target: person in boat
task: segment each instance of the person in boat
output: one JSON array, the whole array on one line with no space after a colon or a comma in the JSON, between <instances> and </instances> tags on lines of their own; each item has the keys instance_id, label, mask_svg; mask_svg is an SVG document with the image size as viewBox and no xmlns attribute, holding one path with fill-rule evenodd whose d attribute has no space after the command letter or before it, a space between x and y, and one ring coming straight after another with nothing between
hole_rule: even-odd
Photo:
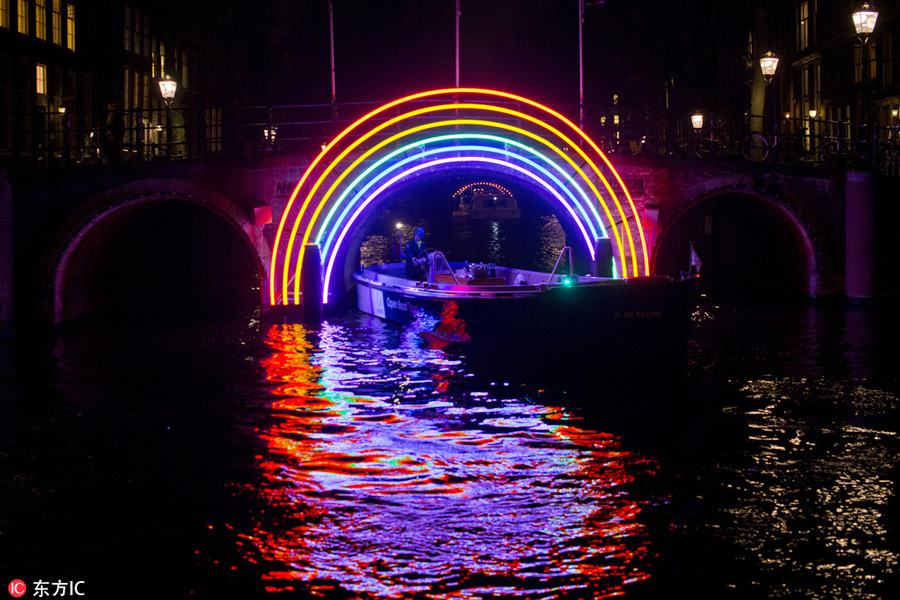
<instances>
[{"instance_id":1,"label":"person in boat","mask_svg":"<svg viewBox=\"0 0 900 600\"><path fill-rule=\"evenodd\" d=\"M425 233L423 228L420 227L415 230L413 239L406 244L404 252L406 261L406 278L413 280L424 281L426 277L427 263L427 249L424 239Z\"/></svg>"}]
</instances>

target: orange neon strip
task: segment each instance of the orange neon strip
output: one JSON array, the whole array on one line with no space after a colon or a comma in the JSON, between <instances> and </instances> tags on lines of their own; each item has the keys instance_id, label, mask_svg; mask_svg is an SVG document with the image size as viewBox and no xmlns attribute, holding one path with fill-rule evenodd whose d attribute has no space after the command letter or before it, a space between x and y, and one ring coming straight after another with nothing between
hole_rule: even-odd
<instances>
[{"instance_id":1,"label":"orange neon strip","mask_svg":"<svg viewBox=\"0 0 900 600\"><path fill-rule=\"evenodd\" d=\"M556 145L538 135L524 129L503 123L474 119L456 119L424 124L405 130L378 143L359 157L334 181L325 194L319 201L313 214L309 221L302 243L298 263L298 269L302 264L303 251L311 236L318 218L331 196L343 180L359 165L380 149L402 138L425 130L444 126L463 125L478 125L508 130L518 133L535 140L551 149L577 171L585 182L589 185L603 210L615 235L622 265L623 273L627 272L624 245L608 205L594 184L582 169ZM608 182L603 179L607 189L614 197L614 193ZM472 108L473 105L444 105L462 108ZM528 119L527 115L510 111L515 116ZM620 215L625 218L621 206L617 204ZM296 277L294 295L299 293ZM326 177L328 173L323 173L322 178ZM474 105L480 107L484 105Z\"/></svg>"},{"instance_id":2,"label":"orange neon strip","mask_svg":"<svg viewBox=\"0 0 900 600\"><path fill-rule=\"evenodd\" d=\"M598 203L603 209L609 221L609 226L615 230L613 217L605 200L588 176L568 155L557 146L546 139L527 130L500 122L489 121L476 119L452 119L436 122L428 123L414 127L394 135L378 144L369 150L342 173L338 180L332 185L320 201L320 203L325 203L334 192L338 184L357 166L377 150L407 136L427 130L447 126L474 125L509 130L530 138L544 145L564 160L577 172L593 191ZM621 238L617 235L617 247L624 253L624 248ZM310 222L314 223L319 210L317 209ZM623 261L623 270L625 265Z\"/></svg>"},{"instance_id":3,"label":"orange neon strip","mask_svg":"<svg viewBox=\"0 0 900 600\"><path fill-rule=\"evenodd\" d=\"M283 275L283 282L287 283L289 271L289 262L298 230L304 214L317 190L342 159L364 142L379 132L401 121L424 114L446 110L473 109L500 112L518 118L527 120L554 133L567 144L575 149L592 168L603 183L613 200L624 223L632 256L633 272L638 273L633 237L627 224L628 219L613 189L599 168L584 151L567 136L552 126L526 114L506 108L474 103L460 103L433 106L415 110L393 118L379 125L352 143L322 172L310 191L296 219L290 235ZM299 273L305 251L305 246L311 236L313 224L324 206L324 199L320 199L314 214L309 222L299 250L295 273ZM622 262L623 274L627 276L624 247L617 228L613 226ZM300 293L300 278L294 277L294 304L299 303ZM590 184L598 199L602 202L602 197L587 177L585 178ZM340 179L350 170L362 160L357 160Z\"/></svg>"},{"instance_id":4,"label":"orange neon strip","mask_svg":"<svg viewBox=\"0 0 900 600\"><path fill-rule=\"evenodd\" d=\"M378 108L361 117L338 134L317 156L307 168L291 195L280 220L273 245L273 252L270 267L270 281L274 282L275 264L277 259L279 242L288 216L295 199L306 180L328 152L354 129L367 120L393 107L406 102L450 91L461 93L475 92L478 88L451 88L449 89L426 91L397 99ZM270 304L275 305L275 286L270 284ZM283 295L286 291L287 282L286 277L283 283Z\"/></svg>"},{"instance_id":5,"label":"orange neon strip","mask_svg":"<svg viewBox=\"0 0 900 600\"><path fill-rule=\"evenodd\" d=\"M417 93L399 98L368 113L354 122L340 133L328 144L307 169L295 188L280 219L273 247L273 252L270 270L270 303L275 305L275 275L278 250L285 225L299 191L311 174L332 148L361 124L377 115L403 103L433 96L452 94L479 94L504 98L529 105L555 117L564 123L586 141L612 171L625 192L636 225L639 233L644 256L645 272L649 274L649 264L645 237L631 196L620 177L608 159L594 142L574 125L571 121L559 113L539 103L519 95L482 88L444 88ZM283 298L287 295L288 279L287 265L290 261L290 252L287 252L282 280L282 294ZM311 196L309 195L301 208L300 215L304 213ZM595 164L588 159L597 174L603 177ZM296 225L292 230L292 235L296 235ZM577 145L572 145L583 155ZM631 240L630 227L627 234ZM633 261L634 254L632 245Z\"/></svg>"}]
</instances>

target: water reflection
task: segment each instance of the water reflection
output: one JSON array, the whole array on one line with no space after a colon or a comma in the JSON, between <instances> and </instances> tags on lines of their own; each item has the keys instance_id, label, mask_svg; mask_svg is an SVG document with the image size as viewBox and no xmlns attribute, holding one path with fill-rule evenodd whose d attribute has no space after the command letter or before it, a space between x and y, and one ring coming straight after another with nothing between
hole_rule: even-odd
<instances>
[{"instance_id":1,"label":"water reflection","mask_svg":"<svg viewBox=\"0 0 900 600\"><path fill-rule=\"evenodd\" d=\"M543 269L548 271L552 269L562 249L566 244L565 232L555 215L545 215L541 217L540 224L539 244L540 252L540 265Z\"/></svg>"},{"instance_id":2,"label":"water reflection","mask_svg":"<svg viewBox=\"0 0 900 600\"><path fill-rule=\"evenodd\" d=\"M885 513L895 500L894 483L888 472L896 460L898 432L874 426L884 414L896 408L896 398L890 394L860 386L788 378L751 380L740 391L752 400L747 407L729 409L746 420L749 430L746 458L740 469L722 469L720 474L735 497L723 532L749 557L758 562L768 581L802 582L810 597L851 598L881 598L888 578L896 576L898 555L893 545ZM776 589L769 598L793 596L793 592L778 593ZM801 587L793 583L785 586L786 590Z\"/></svg>"},{"instance_id":3,"label":"water reflection","mask_svg":"<svg viewBox=\"0 0 900 600\"><path fill-rule=\"evenodd\" d=\"M275 385L271 426L261 433L269 449L259 457L260 479L245 489L264 500L251 529L239 533L237 541L246 560L263 565L268 590L299 590L318 595L346 593L380 597L479 598L488 595L603 597L620 593L625 585L648 579L649 543L647 529L639 517L647 501L633 497L629 485L652 478L656 466L649 458L627 451L613 435L581 428L566 410L533 402L523 392L501 384L479 389L461 361L422 347L416 336L365 319L352 326L326 324L316 338L297 325L274 325L267 335L273 353L265 362L268 379Z\"/></svg>"}]
</instances>

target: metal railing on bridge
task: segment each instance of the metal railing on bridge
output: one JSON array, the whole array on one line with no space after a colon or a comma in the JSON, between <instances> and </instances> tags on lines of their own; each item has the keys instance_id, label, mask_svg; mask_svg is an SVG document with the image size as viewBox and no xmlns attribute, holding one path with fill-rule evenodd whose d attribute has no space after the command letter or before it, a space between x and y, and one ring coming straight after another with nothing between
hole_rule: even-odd
<instances>
[{"instance_id":1,"label":"metal railing on bridge","mask_svg":"<svg viewBox=\"0 0 900 600\"><path fill-rule=\"evenodd\" d=\"M811 118L783 118L763 130L756 131L746 127L735 130L716 121L708 130L697 132L692 152L698 157L737 158L752 162L785 165L801 165L831 169L847 169L878 172L889 175L900 175L900 125L884 126ZM744 121L751 122L749 117Z\"/></svg>"},{"instance_id":2,"label":"metal railing on bridge","mask_svg":"<svg viewBox=\"0 0 900 600\"><path fill-rule=\"evenodd\" d=\"M135 110L109 115L104 111L83 111L49 112L39 108L30 113L0 116L0 166L62 166L86 164L301 154L314 155L347 125L379 105L375 103L338 104L231 107L161 107L146 111ZM784 118L775 123L745 115L713 118L703 129L693 129L688 116L662 115L617 107L585 107L582 126L606 154L746 161L782 165L802 165L832 169L854 169L900 175L900 125L872 126L810 118ZM553 108L566 115L579 115L579 108L570 106ZM762 131L752 130L750 123L770 122ZM381 118L388 119L396 115L387 112ZM516 107L526 113L529 107Z\"/></svg>"}]
</instances>

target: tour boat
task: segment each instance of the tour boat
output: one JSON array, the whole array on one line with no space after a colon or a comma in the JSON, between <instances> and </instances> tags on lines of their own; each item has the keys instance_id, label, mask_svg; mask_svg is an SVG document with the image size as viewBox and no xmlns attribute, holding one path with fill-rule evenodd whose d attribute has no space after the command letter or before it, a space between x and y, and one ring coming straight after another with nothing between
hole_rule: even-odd
<instances>
[{"instance_id":1,"label":"tour boat","mask_svg":"<svg viewBox=\"0 0 900 600\"><path fill-rule=\"evenodd\" d=\"M519 219L522 214L514 197L506 195L490 194L477 194L471 197L464 197L451 215L455 218L463 218L479 220L490 220Z\"/></svg>"},{"instance_id":2,"label":"tour boat","mask_svg":"<svg viewBox=\"0 0 900 600\"><path fill-rule=\"evenodd\" d=\"M353 274L357 289L357 305L360 311L386 320L414 326L422 337L438 347L476 342L536 343L548 351L571 348L574 344L596 344L598 350L624 341L630 345L655 344L684 332L690 315L689 282L658 276L619 278L578 275L573 272L571 247L562 250L552 271L548 273L480 263L449 262L441 251L430 250L423 281L407 279L404 263L389 263L366 267ZM566 256L568 268L560 270Z\"/></svg>"}]
</instances>

